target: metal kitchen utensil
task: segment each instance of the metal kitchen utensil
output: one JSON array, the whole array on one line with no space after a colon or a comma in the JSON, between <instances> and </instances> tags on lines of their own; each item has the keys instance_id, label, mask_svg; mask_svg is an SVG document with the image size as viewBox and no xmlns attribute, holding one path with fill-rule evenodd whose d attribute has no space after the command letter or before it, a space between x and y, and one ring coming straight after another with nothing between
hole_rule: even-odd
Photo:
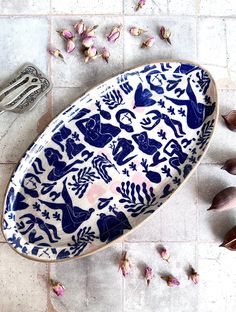
<instances>
[{"instance_id":1,"label":"metal kitchen utensil","mask_svg":"<svg viewBox=\"0 0 236 312\"><path fill-rule=\"evenodd\" d=\"M51 90L52 86L51 82L49 80L35 65L30 63L26 63L16 74L14 78L0 91L0 114L4 113L5 111L9 111L21 114L32 109L45 94Z\"/></svg>"}]
</instances>

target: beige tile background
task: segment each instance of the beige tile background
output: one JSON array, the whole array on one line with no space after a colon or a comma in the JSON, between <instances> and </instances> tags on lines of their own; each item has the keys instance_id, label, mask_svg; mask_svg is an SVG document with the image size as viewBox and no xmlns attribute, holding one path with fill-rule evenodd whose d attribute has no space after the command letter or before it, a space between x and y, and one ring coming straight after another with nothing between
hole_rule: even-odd
<instances>
[{"instance_id":1,"label":"beige tile background","mask_svg":"<svg viewBox=\"0 0 236 312\"><path fill-rule=\"evenodd\" d=\"M33 111L18 117L8 112L0 117L0 199L1 207L6 186L12 171L24 151L54 116L90 88L107 78L133 66L154 61L160 58L184 59L199 62L210 70L217 82L219 93L220 113L223 114L236 107L236 2L232 0L147 0L147 5L138 12L133 11L137 0L39 0L0 0L0 16L1 68L0 85L13 74L15 70L25 62L33 62L52 79L54 86L52 91ZM47 312L94 312L157 312L233 312L236 308L235 282L236 278L236 254L218 247L225 232L236 223L235 210L218 214L206 211L215 193L227 186L235 185L236 179L219 168L226 159L236 156L236 135L225 128L220 118L219 124L210 148L198 169L181 191L125 241L115 244L109 249L85 259L49 265L32 262L19 256L11 250L0 234L0 312ZM65 46L55 31L64 27L72 27L73 23L83 18L87 24L99 24L97 35L97 46L107 45L105 35L113 24L123 23L124 30L120 39L115 45L110 44L111 57L108 65L99 60L86 66L77 51L71 56L66 56L67 65L55 59L50 58L47 52L48 46L53 45L63 50ZM133 24L147 29L149 33L157 35L160 26L164 25L171 28L173 45L168 46L158 39L152 49L145 51L139 48L141 41L129 35L128 30ZM120 254L123 249L128 249L133 263L133 271L125 281L116 268ZM57 279L64 283L66 288L65 297L57 298L48 287L49 278ZM176 289L167 288L159 275L169 271L181 280L181 285ZM197 268L201 276L200 284L196 287L187 281L186 270L190 264ZM171 251L173 260L169 265L160 259L157 249L160 244L165 244ZM142 275L145 265L150 265L154 268L155 278L147 289Z\"/></svg>"}]
</instances>

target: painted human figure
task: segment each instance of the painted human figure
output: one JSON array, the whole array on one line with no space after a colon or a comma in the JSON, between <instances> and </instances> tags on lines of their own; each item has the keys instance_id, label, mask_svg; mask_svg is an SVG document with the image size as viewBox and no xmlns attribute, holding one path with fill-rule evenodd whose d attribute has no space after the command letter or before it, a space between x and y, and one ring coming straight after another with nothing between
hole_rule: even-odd
<instances>
[{"instance_id":1,"label":"painted human figure","mask_svg":"<svg viewBox=\"0 0 236 312\"><path fill-rule=\"evenodd\" d=\"M66 142L66 152L68 156L69 159L72 159L74 156L78 155L81 151L85 149L85 145L81 143L76 144L74 140L75 139L69 138L68 138Z\"/></svg>"},{"instance_id":2,"label":"painted human figure","mask_svg":"<svg viewBox=\"0 0 236 312\"><path fill-rule=\"evenodd\" d=\"M181 106L185 105L187 108L187 121L188 127L192 129L196 129L200 127L203 123L205 119L213 113L215 108L215 104L210 105L206 105L202 103L198 103L197 99L191 86L190 79L188 76L187 80L187 84L186 93L188 97L188 99L183 99L171 98L167 96L164 97L169 100L173 103L177 105Z\"/></svg>"},{"instance_id":3,"label":"painted human figure","mask_svg":"<svg viewBox=\"0 0 236 312\"><path fill-rule=\"evenodd\" d=\"M97 223L99 231L99 237L102 242L106 242L108 243L114 240L119 237L123 234L124 230L128 230L132 229L132 228L125 214L121 211L117 211L114 209L112 209L113 214L107 215L103 213L101 213Z\"/></svg>"},{"instance_id":4,"label":"painted human figure","mask_svg":"<svg viewBox=\"0 0 236 312\"><path fill-rule=\"evenodd\" d=\"M181 170L179 167L184 163L188 156L187 154L183 152L181 147L178 142L174 139L172 139L165 146L163 151L169 156L170 156L169 161L170 165L177 170L179 174L181 174Z\"/></svg>"},{"instance_id":5,"label":"painted human figure","mask_svg":"<svg viewBox=\"0 0 236 312\"><path fill-rule=\"evenodd\" d=\"M94 114L96 115L91 116L88 118L78 120L76 123L77 126L84 136L84 140L91 145L97 147L101 148L103 147L119 134L121 130L117 127L110 124L101 123L101 118L99 114Z\"/></svg>"},{"instance_id":6,"label":"painted human figure","mask_svg":"<svg viewBox=\"0 0 236 312\"><path fill-rule=\"evenodd\" d=\"M135 114L131 111L127 109L120 109L116 114L116 118L119 124L121 129L123 129L128 132L132 132L134 131L132 125L132 119L136 119L136 118Z\"/></svg>"},{"instance_id":7,"label":"painted human figure","mask_svg":"<svg viewBox=\"0 0 236 312\"><path fill-rule=\"evenodd\" d=\"M61 210L62 216L62 228L65 233L72 233L76 231L83 222L89 219L94 210L93 208L90 208L86 210L74 205L72 201L66 186L67 178L63 181L62 197L63 201L64 202L60 203L50 202L42 200L39 199L40 202L48 207L52 209L59 210L57 209Z\"/></svg>"},{"instance_id":8,"label":"painted human figure","mask_svg":"<svg viewBox=\"0 0 236 312\"><path fill-rule=\"evenodd\" d=\"M56 150L52 148L46 148L45 151L45 156L50 166L55 167L49 172L48 176L48 180L53 181L60 179L70 172L73 172L78 170L78 168L75 168L75 165L83 163L83 161L81 160L76 160L68 165L66 162L62 161L62 155Z\"/></svg>"},{"instance_id":9,"label":"painted human figure","mask_svg":"<svg viewBox=\"0 0 236 312\"><path fill-rule=\"evenodd\" d=\"M130 140L123 138L118 138L117 143L118 144L114 146L112 152L113 157L114 155L114 159L119 166L120 164L120 166L125 164L138 155L132 155L134 156L127 157L134 149L134 147L131 140Z\"/></svg>"},{"instance_id":10,"label":"painted human figure","mask_svg":"<svg viewBox=\"0 0 236 312\"><path fill-rule=\"evenodd\" d=\"M60 146L61 150L64 151L64 144L62 142L70 136L71 132L72 131L68 128L64 126L62 126L60 130L59 130L55 133L53 134L52 139L53 142Z\"/></svg>"},{"instance_id":11,"label":"painted human figure","mask_svg":"<svg viewBox=\"0 0 236 312\"><path fill-rule=\"evenodd\" d=\"M132 137L137 144L140 150L144 153L148 155L153 155L153 163L149 166L155 166L164 160L162 159L160 159L160 154L159 149L161 148L162 144L154 139L149 139L147 134L148 133L144 131L138 134L133 134Z\"/></svg>"}]
</instances>

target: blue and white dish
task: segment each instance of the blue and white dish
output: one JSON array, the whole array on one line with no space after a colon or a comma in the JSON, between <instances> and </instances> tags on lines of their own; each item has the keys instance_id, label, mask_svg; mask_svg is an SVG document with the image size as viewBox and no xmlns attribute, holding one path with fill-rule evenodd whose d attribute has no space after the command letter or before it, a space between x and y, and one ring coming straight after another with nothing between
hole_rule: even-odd
<instances>
[{"instance_id":1,"label":"blue and white dish","mask_svg":"<svg viewBox=\"0 0 236 312\"><path fill-rule=\"evenodd\" d=\"M15 171L10 181L5 199L2 223L3 231L6 240L17 252L33 260L48 261L57 261L85 256L101 249L128 233L159 208L174 192L195 169L208 145L213 132L218 113L217 93L215 84L210 74L196 64L179 62L162 62L138 67L112 78L93 89L77 100L52 121L45 131L27 151Z\"/></svg>"}]
</instances>

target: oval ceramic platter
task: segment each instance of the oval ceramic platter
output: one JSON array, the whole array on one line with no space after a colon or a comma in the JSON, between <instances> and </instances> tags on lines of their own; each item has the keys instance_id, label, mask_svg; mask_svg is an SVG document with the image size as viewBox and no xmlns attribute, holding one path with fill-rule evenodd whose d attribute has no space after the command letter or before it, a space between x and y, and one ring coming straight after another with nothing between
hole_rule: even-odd
<instances>
[{"instance_id":1,"label":"oval ceramic platter","mask_svg":"<svg viewBox=\"0 0 236 312\"><path fill-rule=\"evenodd\" d=\"M3 216L3 232L8 243L21 254L34 260L53 261L85 256L101 249L129 232L156 211L180 186L196 166L209 143L218 113L216 86L210 74L196 64L179 62L162 62L139 67L116 76L88 92L60 114L28 150L20 162L10 181L6 195Z\"/></svg>"}]
</instances>

